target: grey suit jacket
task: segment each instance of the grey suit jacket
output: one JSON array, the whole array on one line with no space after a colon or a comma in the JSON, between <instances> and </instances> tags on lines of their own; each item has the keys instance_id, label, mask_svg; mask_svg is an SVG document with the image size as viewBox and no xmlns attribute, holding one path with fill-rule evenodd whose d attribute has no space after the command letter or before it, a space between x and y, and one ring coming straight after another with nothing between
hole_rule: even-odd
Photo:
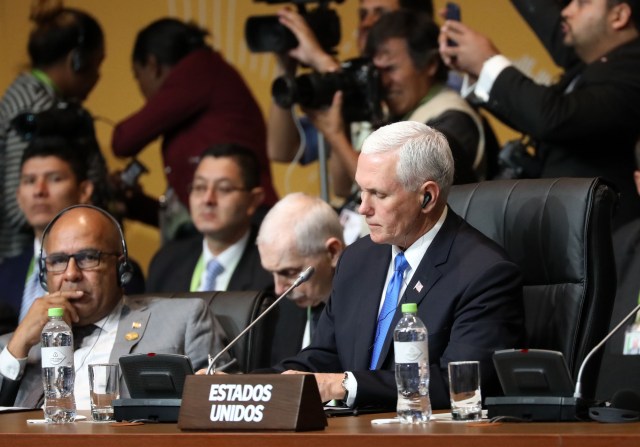
<instances>
[{"instance_id":1,"label":"grey suit jacket","mask_svg":"<svg viewBox=\"0 0 640 447\"><path fill-rule=\"evenodd\" d=\"M121 356L133 353L169 353L187 355L196 370L206 366L208 353L215 354L223 348L226 338L222 328L210 311L203 300L197 299L133 298L125 297L115 342L110 355L110 362L117 363ZM13 381L0 376L0 405L11 405L27 407L35 407L42 396L40 344L31 347L24 373L20 380ZM18 387L15 402L7 402L6 397L12 395L10 387ZM4 349L12 334L6 334L0 338L0 348ZM121 377L121 397L129 397L129 392ZM134 332L138 334L137 338L130 336L125 338L126 334ZM220 360L226 362L229 358Z\"/></svg>"}]
</instances>

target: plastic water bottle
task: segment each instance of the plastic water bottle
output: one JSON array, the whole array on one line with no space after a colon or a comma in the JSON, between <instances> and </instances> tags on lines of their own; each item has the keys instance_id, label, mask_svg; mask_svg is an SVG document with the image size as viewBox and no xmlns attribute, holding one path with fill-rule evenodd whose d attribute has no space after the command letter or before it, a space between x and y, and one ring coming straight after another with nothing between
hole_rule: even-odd
<instances>
[{"instance_id":1,"label":"plastic water bottle","mask_svg":"<svg viewBox=\"0 0 640 447\"><path fill-rule=\"evenodd\" d=\"M76 407L74 393L74 378L75 380L73 337L71 329L62 318L64 312L64 308L50 308L48 312L49 320L43 329L41 336L42 375L45 401L44 408L45 420L50 423L61 423L74 422L76 415Z\"/></svg>"},{"instance_id":2,"label":"plastic water bottle","mask_svg":"<svg viewBox=\"0 0 640 447\"><path fill-rule=\"evenodd\" d=\"M403 316L394 331L395 374L398 393L397 412L398 416L403 423L410 423L414 424L428 422L432 413L429 390L428 332L422 321L416 316L417 310L417 303L407 303L402 305Z\"/></svg>"}]
</instances>

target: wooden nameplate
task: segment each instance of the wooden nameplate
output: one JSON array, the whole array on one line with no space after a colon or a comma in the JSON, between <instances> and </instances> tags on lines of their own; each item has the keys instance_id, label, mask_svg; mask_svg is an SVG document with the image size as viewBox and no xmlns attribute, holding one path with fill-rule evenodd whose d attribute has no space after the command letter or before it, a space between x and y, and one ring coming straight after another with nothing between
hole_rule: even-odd
<instances>
[{"instance_id":1,"label":"wooden nameplate","mask_svg":"<svg viewBox=\"0 0 640 447\"><path fill-rule=\"evenodd\" d=\"M188 430L293 430L298 431L323 430L327 424L316 380L312 374L249 374L245 375L191 375L186 377L178 423L179 429Z\"/></svg>"}]
</instances>

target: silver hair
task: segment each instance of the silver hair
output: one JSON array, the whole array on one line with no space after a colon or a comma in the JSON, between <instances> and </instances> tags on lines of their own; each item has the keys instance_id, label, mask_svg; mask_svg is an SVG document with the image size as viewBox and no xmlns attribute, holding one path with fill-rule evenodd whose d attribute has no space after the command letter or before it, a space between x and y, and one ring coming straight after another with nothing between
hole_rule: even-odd
<instances>
[{"instance_id":1,"label":"silver hair","mask_svg":"<svg viewBox=\"0 0 640 447\"><path fill-rule=\"evenodd\" d=\"M343 229L337 214L334 209L320 198L301 193L293 193L286 196L276 203L266 215L261 225L257 239L257 243L271 243L276 239L283 238L283 232L293 232L298 253L302 256L309 256L319 254L327 250L325 243L331 236L344 243L343 236Z\"/></svg>"},{"instance_id":2,"label":"silver hair","mask_svg":"<svg viewBox=\"0 0 640 447\"><path fill-rule=\"evenodd\" d=\"M434 181L439 185L441 200L446 201L454 177L454 162L450 148L445 136L438 131L422 123L410 121L403 121L381 127L371 134L364 142L361 153L366 154L373 154L384 153L399 150L398 162L396 168L397 181L408 191L417 191L424 182L428 180Z\"/></svg>"}]
</instances>

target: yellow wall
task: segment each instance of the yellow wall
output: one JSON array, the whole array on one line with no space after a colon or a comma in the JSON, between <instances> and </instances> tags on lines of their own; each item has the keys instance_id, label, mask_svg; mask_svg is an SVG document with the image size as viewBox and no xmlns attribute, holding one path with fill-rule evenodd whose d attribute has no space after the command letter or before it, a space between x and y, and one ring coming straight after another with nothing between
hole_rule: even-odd
<instances>
[{"instance_id":1,"label":"yellow wall","mask_svg":"<svg viewBox=\"0 0 640 447\"><path fill-rule=\"evenodd\" d=\"M268 107L271 81L273 77L273 61L271 56L250 54L247 49L243 38L244 22L248 16L256 14L273 14L279 7L245 0L66 0L65 5L83 9L98 19L106 33L107 57L103 65L101 80L85 104L94 115L113 122L121 120L141 106L143 101L132 76L130 58L133 41L138 30L154 20L166 16L194 20L211 31L212 42L242 73L266 114ZM531 66L534 75L557 73L551 62L507 0L459 0L464 22L489 35L504 54ZM0 92L5 89L28 62L26 44L31 24L28 19L30 1L25 0L0 0ZM134 222L127 222L126 233L132 256L145 268L159 244L159 236L156 230ZM286 190L284 178L287 165L274 164L272 168L277 190L281 194L296 190L317 194L319 190L317 166L293 167L290 187ZM358 0L349 0L335 7L341 16L343 40L339 49L341 59L355 56L355 28ZM157 141L140 155L141 160L152 172L141 179L147 193L157 196L163 192L165 184L161 166L159 145ZM111 169L123 168L127 161L116 159L111 155L110 146L111 125L100 119L95 126L103 152ZM495 125L501 141L515 135L504 127ZM441 8L445 0L435 0L436 7Z\"/></svg>"}]
</instances>

